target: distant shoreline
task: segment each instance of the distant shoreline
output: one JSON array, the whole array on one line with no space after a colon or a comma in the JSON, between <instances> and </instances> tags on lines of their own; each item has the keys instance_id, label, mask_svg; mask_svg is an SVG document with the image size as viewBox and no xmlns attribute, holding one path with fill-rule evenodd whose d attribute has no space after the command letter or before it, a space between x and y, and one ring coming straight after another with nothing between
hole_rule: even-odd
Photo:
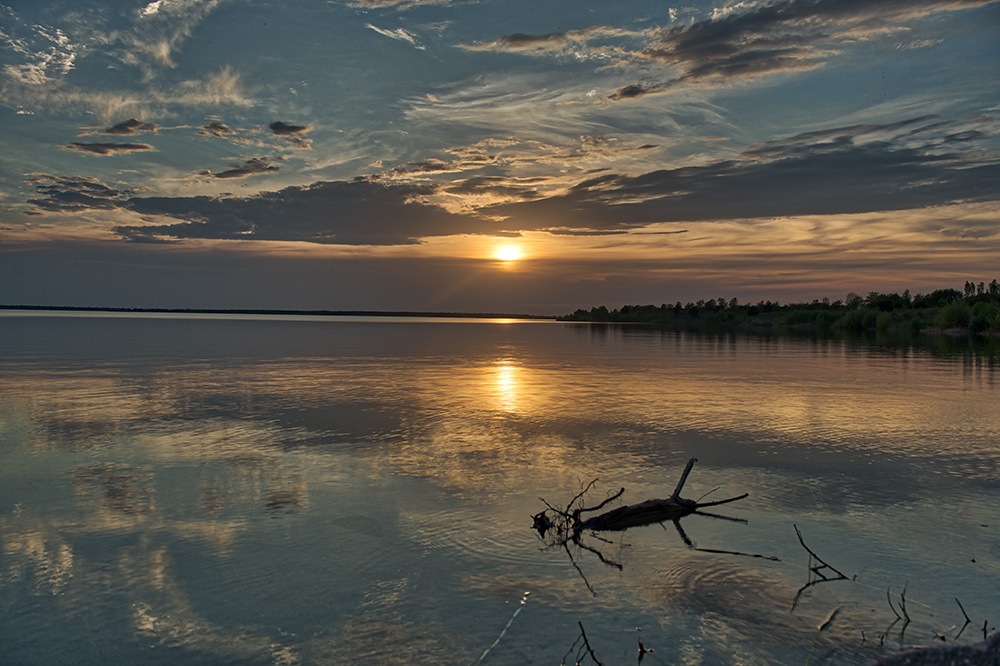
<instances>
[{"instance_id":1,"label":"distant shoreline","mask_svg":"<svg viewBox=\"0 0 1000 666\"><path fill-rule=\"evenodd\" d=\"M211 309L189 308L136 308L92 306L88 307L69 306L15 305L0 304L0 310L90 312L174 314L215 314L301 316L332 316L400 317L457 318L552 320L556 320L556 316L500 313L467 313L445 312L338 310L294 310L272 309Z\"/></svg>"}]
</instances>

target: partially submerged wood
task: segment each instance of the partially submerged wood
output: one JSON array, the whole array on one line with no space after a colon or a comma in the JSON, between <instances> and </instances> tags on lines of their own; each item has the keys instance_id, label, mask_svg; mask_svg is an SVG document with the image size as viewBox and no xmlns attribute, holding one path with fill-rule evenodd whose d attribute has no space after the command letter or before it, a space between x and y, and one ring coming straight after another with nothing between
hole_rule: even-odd
<instances>
[{"instance_id":1,"label":"partially submerged wood","mask_svg":"<svg viewBox=\"0 0 1000 666\"><path fill-rule=\"evenodd\" d=\"M692 500L668 498L666 499L651 499L637 504L620 507L581 522L578 526L579 530L612 531L622 530L631 527L661 522L690 514L697 510L698 504Z\"/></svg>"},{"instance_id":2,"label":"partially submerged wood","mask_svg":"<svg viewBox=\"0 0 1000 666\"><path fill-rule=\"evenodd\" d=\"M589 508L579 507L574 509L573 506L593 484L593 482L572 500L565 510L557 509L548 504L550 510L562 519L554 521L545 511L533 516L535 529L542 535L550 529L555 529L557 533L566 532L576 536L585 531L617 531L636 526L658 523L679 518L696 512L701 508L729 503L745 498L747 494L718 501L701 503L679 496L697 458L690 458L671 496L664 499L651 499L635 504L620 507L586 519L581 519L581 514L598 510L624 493L622 489L596 506Z\"/></svg>"},{"instance_id":3,"label":"partially submerged wood","mask_svg":"<svg viewBox=\"0 0 1000 666\"><path fill-rule=\"evenodd\" d=\"M680 525L680 520L685 516L693 514L714 518L742 522L746 521L698 510L744 499L747 494L713 502L704 502L683 498L680 494L696 460L692 458L688 462L671 496L664 499L652 499L636 504L619 507L584 519L581 514L597 512L624 494L624 487L592 507L583 506L583 498L596 482L596 478L588 484L563 508L559 508L542 499L547 508L533 516L533 528L548 547L559 547L563 549L592 594L597 595L573 555L570 544L577 549L590 552L604 564L622 570L622 564L604 553L601 549L585 542L584 533L606 544L612 543L596 533L604 531L621 531L634 526L672 522L685 545L692 549L705 552L756 557L776 558L739 551L699 548L686 535Z\"/></svg>"},{"instance_id":4,"label":"partially submerged wood","mask_svg":"<svg viewBox=\"0 0 1000 666\"><path fill-rule=\"evenodd\" d=\"M620 507L580 522L576 526L577 531L591 530L596 531L612 531L623 530L631 527L663 522L679 518L695 512L700 508L728 503L745 498L747 494L719 501L702 503L681 497L680 493L697 459L692 457L688 462L671 496L665 499L650 499L636 504Z\"/></svg>"}]
</instances>

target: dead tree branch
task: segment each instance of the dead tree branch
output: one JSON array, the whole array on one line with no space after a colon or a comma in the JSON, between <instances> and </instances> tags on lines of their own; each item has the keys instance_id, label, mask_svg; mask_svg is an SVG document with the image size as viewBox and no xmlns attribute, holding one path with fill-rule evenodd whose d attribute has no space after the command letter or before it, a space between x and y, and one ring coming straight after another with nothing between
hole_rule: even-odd
<instances>
[{"instance_id":1,"label":"dead tree branch","mask_svg":"<svg viewBox=\"0 0 1000 666\"><path fill-rule=\"evenodd\" d=\"M623 531L629 527L674 521L684 540L692 549L708 552L748 556L776 560L776 558L736 551L701 549L693 545L680 528L678 521L681 517L696 513L715 518L744 522L739 519L698 511L701 507L712 507L737 501L748 497L747 493L727 499L710 502L701 502L684 498L680 495L697 459L692 457L687 463L670 497L665 499L651 499L635 504L623 506L583 519L581 514L598 512L623 495L626 489L620 489L593 506L584 506L584 497L594 486L598 479L591 481L562 508L555 506L544 499L540 498L546 509L532 516L534 529L550 548L559 546L566 550L574 567L583 579L588 589L596 596L595 592L575 559L569 545L570 541L580 549L594 553L603 564L623 570L622 564L608 557L599 549L582 542L583 532L589 532L593 538L612 543L598 536L598 532Z\"/></svg>"}]
</instances>

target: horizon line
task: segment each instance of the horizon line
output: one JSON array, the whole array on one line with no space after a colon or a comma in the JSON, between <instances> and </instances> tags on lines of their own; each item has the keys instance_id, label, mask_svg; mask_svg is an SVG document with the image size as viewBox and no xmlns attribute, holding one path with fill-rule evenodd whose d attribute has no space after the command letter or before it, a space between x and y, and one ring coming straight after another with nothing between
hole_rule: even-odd
<instances>
[{"instance_id":1,"label":"horizon line","mask_svg":"<svg viewBox=\"0 0 1000 666\"><path fill-rule=\"evenodd\" d=\"M30 310L53 311L104 312L169 313L277 315L341 316L410 317L469 318L556 319L559 315L541 315L505 313L459 312L392 311L366 310L291 309L263 308L163 308L141 307L84 306L27 305L0 304L0 310Z\"/></svg>"}]
</instances>

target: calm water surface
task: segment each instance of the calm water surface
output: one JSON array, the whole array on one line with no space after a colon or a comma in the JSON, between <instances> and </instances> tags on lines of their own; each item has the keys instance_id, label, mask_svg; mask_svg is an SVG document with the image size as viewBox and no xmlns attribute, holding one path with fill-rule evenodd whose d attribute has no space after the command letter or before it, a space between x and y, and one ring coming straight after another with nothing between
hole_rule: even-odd
<instances>
[{"instance_id":1,"label":"calm water surface","mask_svg":"<svg viewBox=\"0 0 1000 666\"><path fill-rule=\"evenodd\" d=\"M641 638L649 664L863 664L904 647L954 641L965 621L956 597L973 621L956 640L971 643L1000 620L1000 370L990 354L941 355L913 349L782 338L703 337L650 330L542 322L79 315L0 314L0 664L557 664L577 658L582 624L591 647L603 664L637 664ZM697 547L742 555L690 549L671 522L583 537L611 566L585 547L549 548L531 528L531 516L550 504L564 506L591 480L590 505L623 487L625 504L669 495L690 457L699 458L682 495L721 498L748 492L749 498L715 510L738 521L688 515L680 526ZM808 586L810 557L796 537L795 525L816 554L849 579ZM911 622L891 624L902 601ZM816 630L838 608L832 624Z\"/></svg>"}]
</instances>

